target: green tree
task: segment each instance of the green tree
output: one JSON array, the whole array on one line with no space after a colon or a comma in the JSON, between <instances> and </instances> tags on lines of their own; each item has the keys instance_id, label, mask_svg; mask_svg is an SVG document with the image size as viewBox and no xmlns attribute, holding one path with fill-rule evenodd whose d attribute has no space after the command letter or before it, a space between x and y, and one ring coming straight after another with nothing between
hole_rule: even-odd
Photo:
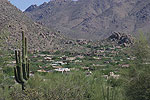
<instances>
[{"instance_id":1,"label":"green tree","mask_svg":"<svg viewBox=\"0 0 150 100\"><path fill-rule=\"evenodd\" d=\"M136 66L138 64L142 64L146 62L150 59L150 50L147 38L145 37L143 33L141 33L138 37L138 38L135 42L135 43L131 49L132 52L131 52L134 57L136 57L135 62Z\"/></svg>"},{"instance_id":2,"label":"green tree","mask_svg":"<svg viewBox=\"0 0 150 100\"><path fill-rule=\"evenodd\" d=\"M148 42L146 38L142 33L141 35L140 33L139 38L135 43L133 47L131 49L132 53L132 56L136 57L135 58L135 59L131 65L130 68L125 70L123 75L124 77L123 76L124 84L124 90L125 96L127 100L150 100L150 71L149 73L150 68L148 63L150 60L150 51Z\"/></svg>"}]
</instances>

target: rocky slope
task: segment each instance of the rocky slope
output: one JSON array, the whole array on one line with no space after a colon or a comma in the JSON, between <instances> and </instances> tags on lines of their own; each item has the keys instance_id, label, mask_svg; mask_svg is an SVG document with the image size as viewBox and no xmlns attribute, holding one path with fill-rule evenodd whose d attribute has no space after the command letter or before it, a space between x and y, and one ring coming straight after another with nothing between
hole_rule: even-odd
<instances>
[{"instance_id":1,"label":"rocky slope","mask_svg":"<svg viewBox=\"0 0 150 100\"><path fill-rule=\"evenodd\" d=\"M55 32L42 26L41 25L34 22L27 17L26 16L26 15L19 10L9 2L6 0L0 0L0 36L0 40L4 40L4 43L2 44L5 44L4 48L11 49L15 49L19 47L21 36L21 32L24 31L26 36L28 37L29 46L30 50L46 50L50 51L63 50L68 50L75 51L84 50L84 48L78 45L72 40L70 40L59 34L59 32ZM73 41L69 44L68 45L68 41Z\"/></svg>"},{"instance_id":2,"label":"rocky slope","mask_svg":"<svg viewBox=\"0 0 150 100\"><path fill-rule=\"evenodd\" d=\"M27 15L35 21L39 22L44 25L50 28L51 27L61 31L62 32L67 36L74 38L78 38L93 39L93 40L97 39L101 39L108 36L113 32L116 31L126 33L134 34L138 32L139 30L145 32L149 32L150 28L150 1L148 0L80 0L76 1L68 0L51 0L51 1L47 3L43 3L43 4L39 6L35 5L30 6L25 12Z\"/></svg>"}]
</instances>

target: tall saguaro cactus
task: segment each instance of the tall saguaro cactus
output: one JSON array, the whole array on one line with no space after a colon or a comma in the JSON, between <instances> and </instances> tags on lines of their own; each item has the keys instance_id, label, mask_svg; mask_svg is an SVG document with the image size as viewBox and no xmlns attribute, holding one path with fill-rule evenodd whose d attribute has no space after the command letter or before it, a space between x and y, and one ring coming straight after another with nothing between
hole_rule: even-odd
<instances>
[{"instance_id":1,"label":"tall saguaro cactus","mask_svg":"<svg viewBox=\"0 0 150 100\"><path fill-rule=\"evenodd\" d=\"M24 35L24 32L22 32L22 56L21 58L21 54L20 50L15 50L15 55L16 63L16 67L14 69L15 78L18 83L22 85L22 90L25 90L25 84L26 82L29 78L29 60L27 54L27 39Z\"/></svg>"}]
</instances>

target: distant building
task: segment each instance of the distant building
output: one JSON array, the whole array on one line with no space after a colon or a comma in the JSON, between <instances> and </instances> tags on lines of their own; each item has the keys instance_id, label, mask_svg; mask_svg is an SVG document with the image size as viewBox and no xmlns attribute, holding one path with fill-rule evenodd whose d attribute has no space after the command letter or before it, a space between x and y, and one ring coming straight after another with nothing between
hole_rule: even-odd
<instances>
[{"instance_id":1,"label":"distant building","mask_svg":"<svg viewBox=\"0 0 150 100\"><path fill-rule=\"evenodd\" d=\"M57 68L59 69L54 69L55 71L64 73L65 72L70 72L70 69L68 68Z\"/></svg>"},{"instance_id":2,"label":"distant building","mask_svg":"<svg viewBox=\"0 0 150 100\"><path fill-rule=\"evenodd\" d=\"M45 60L51 60L53 58L49 57L44 57Z\"/></svg>"},{"instance_id":3,"label":"distant building","mask_svg":"<svg viewBox=\"0 0 150 100\"><path fill-rule=\"evenodd\" d=\"M51 66L56 69L62 68L62 66Z\"/></svg>"},{"instance_id":4,"label":"distant building","mask_svg":"<svg viewBox=\"0 0 150 100\"><path fill-rule=\"evenodd\" d=\"M123 68L128 68L129 66L129 64L124 64L120 66Z\"/></svg>"},{"instance_id":5,"label":"distant building","mask_svg":"<svg viewBox=\"0 0 150 100\"><path fill-rule=\"evenodd\" d=\"M38 72L47 72L43 69L39 70L36 71Z\"/></svg>"},{"instance_id":6,"label":"distant building","mask_svg":"<svg viewBox=\"0 0 150 100\"><path fill-rule=\"evenodd\" d=\"M66 59L66 60L70 60L71 61L76 59L76 57L69 57L67 58Z\"/></svg>"},{"instance_id":7,"label":"distant building","mask_svg":"<svg viewBox=\"0 0 150 100\"><path fill-rule=\"evenodd\" d=\"M91 68L89 67L82 67L83 70L89 70Z\"/></svg>"}]
</instances>

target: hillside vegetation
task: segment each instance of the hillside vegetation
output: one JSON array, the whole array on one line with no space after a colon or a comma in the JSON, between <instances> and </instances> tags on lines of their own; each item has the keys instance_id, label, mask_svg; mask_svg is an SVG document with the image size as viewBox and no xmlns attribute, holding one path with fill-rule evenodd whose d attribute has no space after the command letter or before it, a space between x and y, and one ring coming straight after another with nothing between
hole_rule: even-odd
<instances>
[{"instance_id":1,"label":"hillside vegetation","mask_svg":"<svg viewBox=\"0 0 150 100\"><path fill-rule=\"evenodd\" d=\"M127 100L150 100L149 92L150 85L149 60L150 57L149 52L149 47L145 37L144 39L142 35L141 37L132 47L128 48L122 48L110 49L109 45L101 46L107 50L103 52L104 56L99 57L95 55L85 56L79 56L73 60L67 59L65 61L64 57L73 58L71 54L67 53L55 53L53 54L49 52L44 52L38 53L28 54L30 59L30 74L28 81L24 83L26 87L21 90L21 82L17 81L17 77L13 70L14 66L18 69L18 64L12 60L18 59L13 56L15 56L13 52L5 53L5 56L1 50L0 57L1 64L0 71L0 99L9 100L69 100ZM66 68L71 70L69 71L59 72L57 68ZM112 55L111 51L116 51L115 55ZM63 63L65 64L55 66L56 64ZM25 75L20 73L19 75ZM59 61L62 60L63 62Z\"/></svg>"}]
</instances>

